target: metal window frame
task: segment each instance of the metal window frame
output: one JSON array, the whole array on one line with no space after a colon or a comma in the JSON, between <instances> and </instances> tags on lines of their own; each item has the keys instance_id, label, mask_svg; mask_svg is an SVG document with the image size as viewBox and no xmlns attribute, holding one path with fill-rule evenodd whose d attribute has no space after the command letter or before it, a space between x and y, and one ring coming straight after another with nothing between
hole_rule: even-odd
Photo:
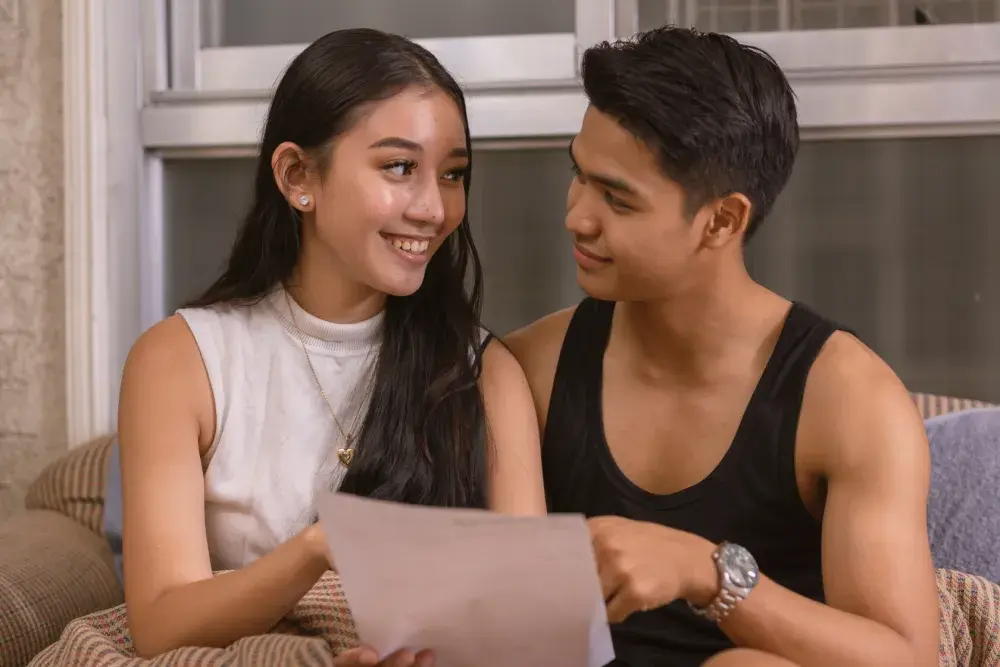
<instances>
[{"instance_id":1,"label":"metal window frame","mask_svg":"<svg viewBox=\"0 0 1000 667\"><path fill-rule=\"evenodd\" d=\"M140 40L147 27L134 0L62 0L65 179L65 238L64 259L66 306L66 387L67 437L69 448L114 431L119 381L126 354L140 332L139 313L142 295L137 278L143 269L138 258L144 221L140 222L143 181L140 112L145 95L142 82L159 76L155 68L143 72Z\"/></svg>"},{"instance_id":2,"label":"metal window frame","mask_svg":"<svg viewBox=\"0 0 1000 667\"><path fill-rule=\"evenodd\" d=\"M530 34L421 39L415 40L435 54L463 85L473 87L502 85L515 87L539 82L570 81L576 77L578 56L583 47L615 36L616 16L623 21L636 19L638 13L634 0L576 0L575 33ZM201 47L202 15L200 0L169 0L169 78L156 92L243 94L268 92L289 62L308 45L304 44L241 47Z\"/></svg>"},{"instance_id":3,"label":"metal window frame","mask_svg":"<svg viewBox=\"0 0 1000 667\"><path fill-rule=\"evenodd\" d=\"M783 66L798 97L800 124L805 139L859 137L892 137L1000 133L1000 24L982 24L740 34L739 39L767 50ZM269 97L267 90L250 91L210 91L162 94L143 110L143 142L150 149L194 148L215 149L244 148L256 144ZM573 135L577 130L588 105L577 80L539 81L505 85L466 85L472 137L491 140ZM248 68L259 56L249 56L244 68Z\"/></svg>"}]
</instances>

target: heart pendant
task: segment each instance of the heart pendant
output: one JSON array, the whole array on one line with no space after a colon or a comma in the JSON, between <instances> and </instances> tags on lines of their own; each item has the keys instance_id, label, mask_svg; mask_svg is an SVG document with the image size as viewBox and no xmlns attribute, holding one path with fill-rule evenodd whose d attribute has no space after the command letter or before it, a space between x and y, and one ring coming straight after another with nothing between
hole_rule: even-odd
<instances>
[{"instance_id":1,"label":"heart pendant","mask_svg":"<svg viewBox=\"0 0 1000 667\"><path fill-rule=\"evenodd\" d=\"M354 453L354 448L342 448L338 450L337 455L339 460L345 467L349 466L353 459Z\"/></svg>"}]
</instances>

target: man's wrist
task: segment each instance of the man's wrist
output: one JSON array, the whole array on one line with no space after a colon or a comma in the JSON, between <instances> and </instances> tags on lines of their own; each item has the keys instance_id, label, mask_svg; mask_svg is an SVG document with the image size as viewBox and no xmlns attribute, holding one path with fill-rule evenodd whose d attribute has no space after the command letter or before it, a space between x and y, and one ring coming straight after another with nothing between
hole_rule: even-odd
<instances>
[{"instance_id":1,"label":"man's wrist","mask_svg":"<svg viewBox=\"0 0 1000 667\"><path fill-rule=\"evenodd\" d=\"M706 607L713 601L720 591L720 584L718 570L713 556L718 546L703 538L693 535L686 550L686 560L684 582L682 593L683 599L696 607Z\"/></svg>"}]
</instances>

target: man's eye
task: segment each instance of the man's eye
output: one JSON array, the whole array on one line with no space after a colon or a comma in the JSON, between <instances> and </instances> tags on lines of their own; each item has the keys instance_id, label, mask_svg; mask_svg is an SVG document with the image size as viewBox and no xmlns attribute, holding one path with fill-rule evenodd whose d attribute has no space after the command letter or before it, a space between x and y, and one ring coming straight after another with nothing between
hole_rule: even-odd
<instances>
[{"instance_id":1,"label":"man's eye","mask_svg":"<svg viewBox=\"0 0 1000 667\"><path fill-rule=\"evenodd\" d=\"M614 196L609 192L605 190L604 198L607 204L612 208L618 211L627 211L631 209L627 204Z\"/></svg>"}]
</instances>

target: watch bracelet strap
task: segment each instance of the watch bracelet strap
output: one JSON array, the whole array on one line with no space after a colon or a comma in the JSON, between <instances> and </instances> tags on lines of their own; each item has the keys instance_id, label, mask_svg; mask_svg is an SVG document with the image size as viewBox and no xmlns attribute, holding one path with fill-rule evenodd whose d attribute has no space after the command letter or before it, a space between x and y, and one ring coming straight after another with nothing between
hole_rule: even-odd
<instances>
[{"instance_id":1,"label":"watch bracelet strap","mask_svg":"<svg viewBox=\"0 0 1000 667\"><path fill-rule=\"evenodd\" d=\"M716 623L720 622L726 618L736 607L741 602L749 595L749 590L730 588L724 584L714 599L704 608L695 606L689 602L688 606L694 613Z\"/></svg>"}]
</instances>

